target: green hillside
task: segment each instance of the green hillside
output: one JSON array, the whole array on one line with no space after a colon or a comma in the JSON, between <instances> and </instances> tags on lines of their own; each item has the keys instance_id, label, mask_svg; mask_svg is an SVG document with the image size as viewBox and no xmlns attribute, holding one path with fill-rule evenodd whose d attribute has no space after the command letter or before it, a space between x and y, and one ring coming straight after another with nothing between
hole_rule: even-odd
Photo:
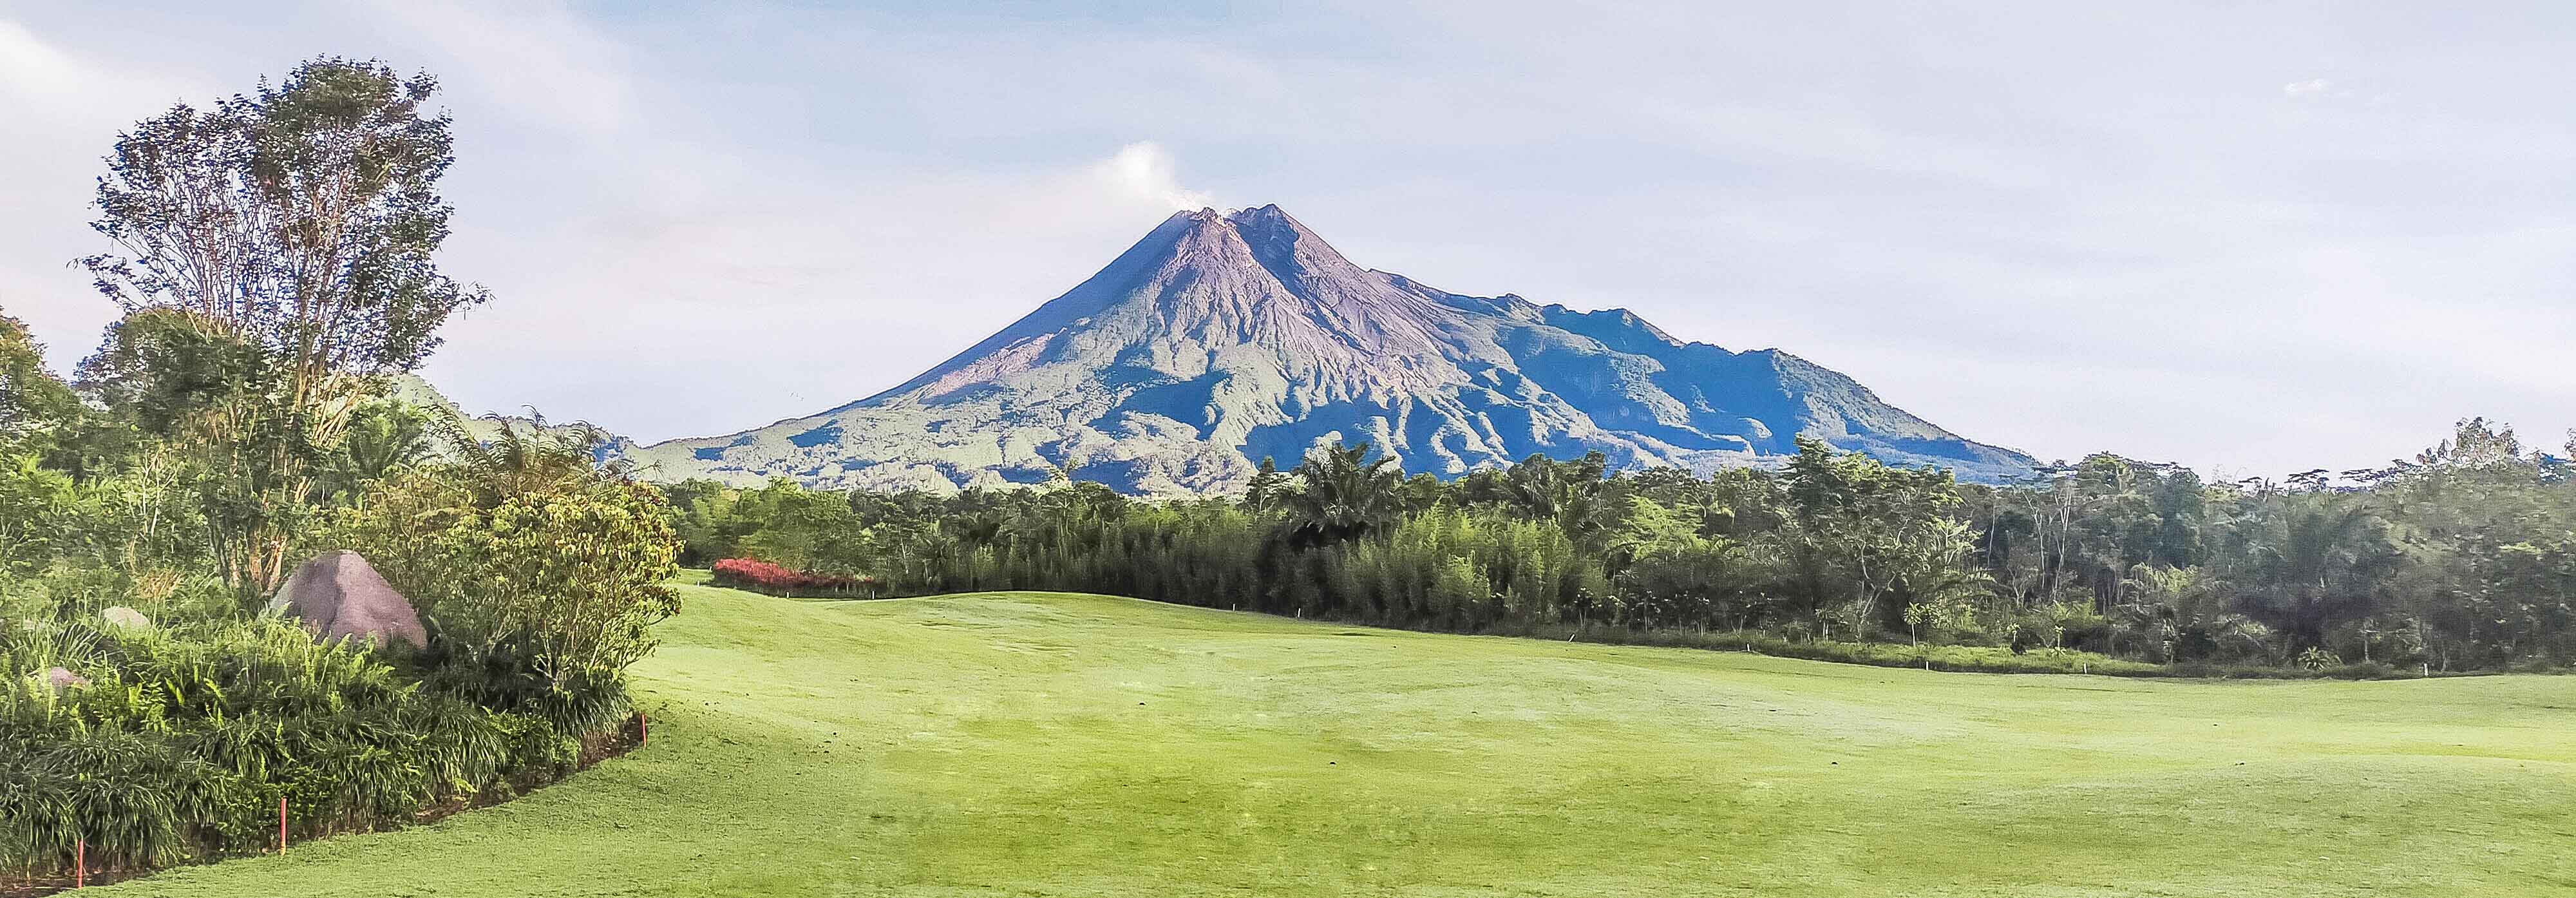
<instances>
[{"instance_id":1,"label":"green hillside","mask_svg":"<svg viewBox=\"0 0 2576 898\"><path fill-rule=\"evenodd\" d=\"M2422 681L2213 683L1927 673L1712 653L1376 631L1088 595L992 594L862 603L806 603L693 586L659 653L634 670L654 723L649 747L519 801L410 830L299 846L291 854L169 872L100 894L215 896L796 895L2129 895L2571 895L2576 882L2576 678L2508 677Z\"/></svg>"}]
</instances>

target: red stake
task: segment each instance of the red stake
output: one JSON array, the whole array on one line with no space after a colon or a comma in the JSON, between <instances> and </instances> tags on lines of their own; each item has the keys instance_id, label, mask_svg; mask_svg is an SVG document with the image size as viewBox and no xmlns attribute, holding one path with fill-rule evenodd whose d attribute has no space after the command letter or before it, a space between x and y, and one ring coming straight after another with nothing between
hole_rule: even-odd
<instances>
[{"instance_id":1,"label":"red stake","mask_svg":"<svg viewBox=\"0 0 2576 898\"><path fill-rule=\"evenodd\" d=\"M278 838L279 854L284 855L287 844L287 799L281 795L279 806L279 823Z\"/></svg>"},{"instance_id":2,"label":"red stake","mask_svg":"<svg viewBox=\"0 0 2576 898\"><path fill-rule=\"evenodd\" d=\"M638 710L639 726L639 735L638 748L643 747L649 740L649 720L644 712Z\"/></svg>"},{"instance_id":3,"label":"red stake","mask_svg":"<svg viewBox=\"0 0 2576 898\"><path fill-rule=\"evenodd\" d=\"M76 840L76 862L75 866L76 878L76 888L85 888L85 838Z\"/></svg>"}]
</instances>

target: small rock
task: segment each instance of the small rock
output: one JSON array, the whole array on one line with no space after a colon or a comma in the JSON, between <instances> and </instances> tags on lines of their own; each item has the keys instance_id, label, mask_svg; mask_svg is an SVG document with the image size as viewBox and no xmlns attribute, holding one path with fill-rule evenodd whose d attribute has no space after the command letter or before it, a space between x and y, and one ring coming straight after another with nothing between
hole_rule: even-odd
<instances>
[{"instance_id":1,"label":"small rock","mask_svg":"<svg viewBox=\"0 0 2576 898\"><path fill-rule=\"evenodd\" d=\"M106 623L115 627L131 629L151 629L154 623L146 616L133 608L122 606L114 606L103 610L100 615Z\"/></svg>"},{"instance_id":2,"label":"small rock","mask_svg":"<svg viewBox=\"0 0 2576 898\"><path fill-rule=\"evenodd\" d=\"M49 686L57 690L76 688L86 688L92 685L91 680L58 666L47 669L42 676Z\"/></svg>"}]
</instances>

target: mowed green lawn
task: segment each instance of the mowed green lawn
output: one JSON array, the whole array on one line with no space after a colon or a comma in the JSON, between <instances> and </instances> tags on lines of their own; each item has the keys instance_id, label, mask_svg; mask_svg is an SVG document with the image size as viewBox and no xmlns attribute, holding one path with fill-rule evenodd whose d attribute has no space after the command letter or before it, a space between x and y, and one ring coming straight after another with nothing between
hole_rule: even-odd
<instances>
[{"instance_id":1,"label":"mowed green lawn","mask_svg":"<svg viewBox=\"0 0 2576 898\"><path fill-rule=\"evenodd\" d=\"M874 602L797 602L692 585L659 653L635 671L653 726L650 746L531 796L420 828L297 846L290 855L167 872L101 894L190 896L849 895L1610 895L2097 896L2576 895L2576 677L2509 677L2399 682L2193 682L1931 673L1715 653L1390 632L1091 596L1013 593Z\"/></svg>"}]
</instances>

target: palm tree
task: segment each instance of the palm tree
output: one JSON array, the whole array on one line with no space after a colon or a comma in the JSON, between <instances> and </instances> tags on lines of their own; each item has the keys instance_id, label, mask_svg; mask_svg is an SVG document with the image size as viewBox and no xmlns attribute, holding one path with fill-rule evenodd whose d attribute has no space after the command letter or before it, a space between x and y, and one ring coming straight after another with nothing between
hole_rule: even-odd
<instances>
[{"instance_id":1,"label":"palm tree","mask_svg":"<svg viewBox=\"0 0 2576 898\"><path fill-rule=\"evenodd\" d=\"M1298 481L1297 488L1281 498L1292 524L1292 541L1308 547L1354 539L1393 520L1399 514L1401 470L1393 466L1394 458L1385 455L1369 458L1372 446L1366 442L1323 447L1309 454L1293 472Z\"/></svg>"},{"instance_id":2,"label":"palm tree","mask_svg":"<svg viewBox=\"0 0 2576 898\"><path fill-rule=\"evenodd\" d=\"M2273 613L2300 645L2323 645L2337 620L2368 614L2372 607L2368 571L2387 560L2384 536L2370 510L2359 502L2338 502L2319 497L2289 510L2283 517L2275 549L2266 553Z\"/></svg>"},{"instance_id":3,"label":"palm tree","mask_svg":"<svg viewBox=\"0 0 2576 898\"><path fill-rule=\"evenodd\" d=\"M432 458L436 453L431 431L433 424L432 412L399 400L384 399L359 407L346 426L342 451L326 458L316 479L315 496L317 503L354 495L364 483L382 478Z\"/></svg>"},{"instance_id":4,"label":"palm tree","mask_svg":"<svg viewBox=\"0 0 2576 898\"><path fill-rule=\"evenodd\" d=\"M466 482L484 496L508 496L565 484L611 485L630 479L632 472L622 460L598 461L599 449L606 439L605 432L583 421L570 425L551 425L532 408L525 423L493 415L483 418L497 428L492 440L475 440L462 418L453 415L431 422L453 448L455 463L467 476Z\"/></svg>"},{"instance_id":5,"label":"palm tree","mask_svg":"<svg viewBox=\"0 0 2576 898\"><path fill-rule=\"evenodd\" d=\"M2227 592L2203 568L2150 565L2138 568L2128 582L2131 602L2124 607L2123 625L2154 636L2161 645L2167 661L2200 660L2232 650L2264 658L2271 654L2272 630L2246 615L2229 611Z\"/></svg>"},{"instance_id":6,"label":"palm tree","mask_svg":"<svg viewBox=\"0 0 2576 898\"><path fill-rule=\"evenodd\" d=\"M1266 456L1260 461L1257 471L1248 482L1242 501L1243 507L1256 512L1268 511L1280 501L1288 490L1288 476L1277 469L1274 457Z\"/></svg>"}]
</instances>

